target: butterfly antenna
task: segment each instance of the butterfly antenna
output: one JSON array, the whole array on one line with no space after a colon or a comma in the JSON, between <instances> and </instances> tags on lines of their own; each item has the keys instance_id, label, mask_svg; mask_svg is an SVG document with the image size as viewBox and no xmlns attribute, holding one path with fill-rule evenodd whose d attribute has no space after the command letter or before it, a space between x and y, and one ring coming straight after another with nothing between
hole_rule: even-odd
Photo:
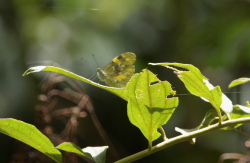
<instances>
[{"instance_id":1,"label":"butterfly antenna","mask_svg":"<svg viewBox=\"0 0 250 163\"><path fill-rule=\"evenodd\" d=\"M92 54L93 57L95 61L98 68L100 67L96 58L94 54Z\"/></svg>"},{"instance_id":2,"label":"butterfly antenna","mask_svg":"<svg viewBox=\"0 0 250 163\"><path fill-rule=\"evenodd\" d=\"M80 58L92 65L94 64L96 67L97 65L92 62L91 63L88 59L84 58Z\"/></svg>"},{"instance_id":3,"label":"butterfly antenna","mask_svg":"<svg viewBox=\"0 0 250 163\"><path fill-rule=\"evenodd\" d=\"M88 59L84 58L80 58L92 65L94 65L98 68L99 68L98 65L97 61L96 61L95 57L94 57L96 64L92 62L91 63ZM88 79L93 80L94 80L98 77L96 76L98 75L95 74L91 75L92 76ZM93 53L92 56L94 56Z\"/></svg>"}]
</instances>

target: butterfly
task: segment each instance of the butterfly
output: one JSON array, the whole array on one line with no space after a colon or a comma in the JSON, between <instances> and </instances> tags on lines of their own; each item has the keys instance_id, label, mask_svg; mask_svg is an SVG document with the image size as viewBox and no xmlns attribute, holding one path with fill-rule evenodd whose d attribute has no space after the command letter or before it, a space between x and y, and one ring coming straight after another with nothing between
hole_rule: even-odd
<instances>
[{"instance_id":1,"label":"butterfly","mask_svg":"<svg viewBox=\"0 0 250 163\"><path fill-rule=\"evenodd\" d=\"M135 54L130 52L126 52L117 57L116 57L106 66L104 70L103 70L99 68L97 70L97 75L99 78L101 80L108 84L109 86L122 88L125 87L128 82L133 75L135 71L135 67L134 64L136 60L136 56Z\"/></svg>"}]
</instances>

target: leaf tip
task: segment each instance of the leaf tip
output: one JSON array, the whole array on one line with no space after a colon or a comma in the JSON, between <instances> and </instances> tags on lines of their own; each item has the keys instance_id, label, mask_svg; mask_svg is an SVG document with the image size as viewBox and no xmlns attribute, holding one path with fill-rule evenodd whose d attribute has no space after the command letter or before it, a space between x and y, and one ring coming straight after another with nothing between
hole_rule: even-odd
<instances>
[{"instance_id":1,"label":"leaf tip","mask_svg":"<svg viewBox=\"0 0 250 163\"><path fill-rule=\"evenodd\" d=\"M32 73L41 71L45 68L47 67L45 66L35 66L37 67L32 67L28 69L24 72L22 76L26 76Z\"/></svg>"},{"instance_id":2,"label":"leaf tip","mask_svg":"<svg viewBox=\"0 0 250 163\"><path fill-rule=\"evenodd\" d=\"M159 65L156 63L147 63L150 65Z\"/></svg>"}]
</instances>

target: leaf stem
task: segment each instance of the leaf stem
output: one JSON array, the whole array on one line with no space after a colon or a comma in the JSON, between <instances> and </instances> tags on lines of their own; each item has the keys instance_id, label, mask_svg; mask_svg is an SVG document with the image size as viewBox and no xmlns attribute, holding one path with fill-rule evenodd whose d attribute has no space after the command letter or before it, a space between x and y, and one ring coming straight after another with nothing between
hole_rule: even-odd
<instances>
[{"instance_id":1,"label":"leaf stem","mask_svg":"<svg viewBox=\"0 0 250 163\"><path fill-rule=\"evenodd\" d=\"M159 129L162 135L164 141L168 140L167 139L166 133L165 132L163 128L161 127L157 128Z\"/></svg>"}]
</instances>

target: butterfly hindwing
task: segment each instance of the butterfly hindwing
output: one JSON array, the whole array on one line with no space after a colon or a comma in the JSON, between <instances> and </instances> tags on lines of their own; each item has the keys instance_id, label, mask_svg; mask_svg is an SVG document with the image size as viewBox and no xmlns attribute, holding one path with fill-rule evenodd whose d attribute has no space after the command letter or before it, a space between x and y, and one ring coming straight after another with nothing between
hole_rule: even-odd
<instances>
[{"instance_id":1,"label":"butterfly hindwing","mask_svg":"<svg viewBox=\"0 0 250 163\"><path fill-rule=\"evenodd\" d=\"M126 52L115 58L108 64L104 70L98 69L97 71L98 77L109 85L115 87L125 87L127 83L133 75L135 70L134 64L136 59L136 55L134 53Z\"/></svg>"}]
</instances>

